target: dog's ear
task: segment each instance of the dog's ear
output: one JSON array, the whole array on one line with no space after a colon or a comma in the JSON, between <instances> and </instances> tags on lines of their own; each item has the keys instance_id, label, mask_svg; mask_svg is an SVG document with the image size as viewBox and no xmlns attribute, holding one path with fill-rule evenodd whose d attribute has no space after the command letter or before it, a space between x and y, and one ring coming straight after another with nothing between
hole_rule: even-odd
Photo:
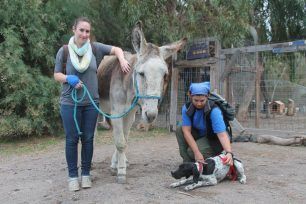
<instances>
[{"instance_id":1,"label":"dog's ear","mask_svg":"<svg viewBox=\"0 0 306 204\"><path fill-rule=\"evenodd\" d=\"M193 167L192 171L193 173L193 179L194 183L198 183L199 180L200 172L199 172L196 164L194 164Z\"/></svg>"},{"instance_id":2,"label":"dog's ear","mask_svg":"<svg viewBox=\"0 0 306 204\"><path fill-rule=\"evenodd\" d=\"M176 172L178 171L171 171L171 176L176 179L179 179L179 177Z\"/></svg>"}]
</instances>

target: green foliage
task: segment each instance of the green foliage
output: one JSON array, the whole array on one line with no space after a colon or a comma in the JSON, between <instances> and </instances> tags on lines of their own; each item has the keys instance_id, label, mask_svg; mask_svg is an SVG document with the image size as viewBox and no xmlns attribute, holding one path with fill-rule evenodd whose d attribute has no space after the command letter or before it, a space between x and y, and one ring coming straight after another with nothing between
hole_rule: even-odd
<instances>
[{"instance_id":1,"label":"green foliage","mask_svg":"<svg viewBox=\"0 0 306 204\"><path fill-rule=\"evenodd\" d=\"M0 50L4 55L0 57L0 71L1 75L0 82L0 134L0 138L15 137L53 133L57 130L60 124L59 123L58 105L57 98L59 94L59 86L53 80L46 76L42 76L39 72L24 64L20 57L22 54L23 50L21 46L22 44L18 39L18 37L9 31L4 34L6 41L1 43Z\"/></svg>"},{"instance_id":2,"label":"green foliage","mask_svg":"<svg viewBox=\"0 0 306 204\"><path fill-rule=\"evenodd\" d=\"M122 1L116 0L117 4L118 16L123 18L128 27L132 27L137 20L142 20L145 27L144 31L145 31L148 41L156 43L163 43L175 40L185 36L191 39L198 38L202 38L214 36L220 39L224 48L233 45L231 44L238 45L244 40L244 37L247 32L249 17L249 12L251 5L249 1L219 1L217 0L204 2L199 0L182 1L172 0L153 1L151 0L134 0Z\"/></svg>"},{"instance_id":3,"label":"green foliage","mask_svg":"<svg viewBox=\"0 0 306 204\"><path fill-rule=\"evenodd\" d=\"M91 6L88 1L76 0L55 0L51 1L35 0L26 0L22 1L16 0L5 0L1 2L0 15L0 49L1 53L0 60L0 138L19 137L34 135L52 134L61 129L61 121L59 115L59 106L58 102L60 85L53 78L54 61L55 55L59 47L66 43L71 35L73 20L80 16L85 16L92 17Z\"/></svg>"},{"instance_id":4,"label":"green foliage","mask_svg":"<svg viewBox=\"0 0 306 204\"><path fill-rule=\"evenodd\" d=\"M306 71L305 67L306 61L306 56L299 52L295 53L294 54L294 59L295 64L294 65L295 69L295 73L294 78L296 80L292 81L298 84L306 87Z\"/></svg>"},{"instance_id":5,"label":"green foliage","mask_svg":"<svg viewBox=\"0 0 306 204\"><path fill-rule=\"evenodd\" d=\"M42 18L44 13L40 10L42 1L4 1L0 10L0 32L3 40L0 45L0 50L1 54L0 59L0 122L0 138L4 138L18 136L38 135L52 133L60 127L59 119L57 98L59 94L59 85L54 82L49 76L42 75L41 73L50 74L54 59L53 55L54 49L55 37L47 31L43 24Z\"/></svg>"}]
</instances>

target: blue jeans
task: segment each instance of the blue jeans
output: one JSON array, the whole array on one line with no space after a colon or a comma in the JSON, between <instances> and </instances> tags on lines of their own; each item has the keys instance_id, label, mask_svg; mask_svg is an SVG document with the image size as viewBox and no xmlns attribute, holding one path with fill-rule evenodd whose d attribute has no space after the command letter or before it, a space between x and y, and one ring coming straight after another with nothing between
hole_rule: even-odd
<instances>
[{"instance_id":1,"label":"blue jeans","mask_svg":"<svg viewBox=\"0 0 306 204\"><path fill-rule=\"evenodd\" d=\"M74 105L61 105L60 111L63 122L66 138L65 153L66 151L66 159L70 178L78 177L78 169L77 165L78 161L78 147L79 137L81 140L82 145L81 150L81 175L86 176L90 175L90 171L93 153L93 140L95 128L97 120L98 113L93 105L83 106L78 106L76 115L79 127L82 134L78 136L78 134L74 120Z\"/></svg>"}]
</instances>

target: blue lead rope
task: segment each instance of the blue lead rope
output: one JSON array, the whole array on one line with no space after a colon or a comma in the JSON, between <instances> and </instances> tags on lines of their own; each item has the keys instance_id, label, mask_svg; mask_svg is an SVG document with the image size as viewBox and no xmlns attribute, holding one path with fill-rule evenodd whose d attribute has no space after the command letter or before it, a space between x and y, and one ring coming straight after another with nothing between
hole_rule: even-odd
<instances>
[{"instance_id":1,"label":"blue lead rope","mask_svg":"<svg viewBox=\"0 0 306 204\"><path fill-rule=\"evenodd\" d=\"M125 116L137 105L139 105L138 100L142 98L151 99L158 99L162 98L159 96L155 96L139 95L139 92L137 84L135 79L134 87L135 86L136 93L135 96L132 101L131 105L127 110L120 114L114 115L109 114L102 111L96 104L92 98L87 88L84 84L82 85L83 89L83 93L81 97L78 100L77 93L77 89L74 88L72 91L71 95L72 99L74 102L74 121L79 135L83 134L82 133L80 130L77 120L76 113L77 115L77 105L84 100L85 96L88 95L88 99L89 97L91 103L100 114L107 118L112 119L116 119L121 118Z\"/></svg>"}]
</instances>

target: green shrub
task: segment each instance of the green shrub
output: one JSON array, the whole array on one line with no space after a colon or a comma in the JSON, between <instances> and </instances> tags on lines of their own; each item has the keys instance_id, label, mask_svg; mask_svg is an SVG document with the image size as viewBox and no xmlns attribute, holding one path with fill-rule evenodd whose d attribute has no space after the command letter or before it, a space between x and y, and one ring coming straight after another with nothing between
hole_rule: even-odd
<instances>
[{"instance_id":1,"label":"green shrub","mask_svg":"<svg viewBox=\"0 0 306 204\"><path fill-rule=\"evenodd\" d=\"M0 45L0 51L2 54L0 57L0 109L0 138L19 137L33 135L51 134L60 128L60 122L58 106L59 86L51 77L42 75L39 67L26 65L23 58L24 52L23 42L20 33L16 32L15 27L13 26L2 30L2 34L5 40Z\"/></svg>"},{"instance_id":2,"label":"green shrub","mask_svg":"<svg viewBox=\"0 0 306 204\"><path fill-rule=\"evenodd\" d=\"M51 1L29 0L2 0L0 10L0 112L0 139L10 138L15 137L36 136L48 134L54 134L57 130L62 130L59 112L59 104L60 84L53 79L53 72L55 56L58 49L63 43L67 43L67 36L72 35L71 30L72 20L81 15L85 15L90 16L86 12L91 10L87 7L90 5L87 1L77 0L72 4L70 0L55 0Z\"/></svg>"}]
</instances>

